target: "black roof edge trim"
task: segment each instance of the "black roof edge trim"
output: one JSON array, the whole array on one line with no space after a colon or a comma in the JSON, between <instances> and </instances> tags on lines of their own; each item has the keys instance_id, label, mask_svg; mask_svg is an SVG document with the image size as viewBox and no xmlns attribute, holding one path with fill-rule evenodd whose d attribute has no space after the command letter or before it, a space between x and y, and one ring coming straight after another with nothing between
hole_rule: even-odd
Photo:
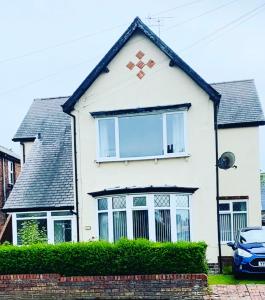
<instances>
[{"instance_id":1,"label":"black roof edge trim","mask_svg":"<svg viewBox=\"0 0 265 300\"><path fill-rule=\"evenodd\" d=\"M156 187L151 186L147 187L143 187L127 188L113 189L97 191L98 192L93 192L87 193L93 197L105 196L109 195L126 194L148 193L163 192L171 192L190 193L194 193L199 188L183 187Z\"/></svg>"},{"instance_id":2,"label":"black roof edge trim","mask_svg":"<svg viewBox=\"0 0 265 300\"><path fill-rule=\"evenodd\" d=\"M1 209L1 211L9 213L16 212L25 212L30 211L28 212L37 211L44 211L61 210L70 210L74 209L74 206L62 206L60 207L40 207L22 208L13 208Z\"/></svg>"},{"instance_id":3,"label":"black roof edge trim","mask_svg":"<svg viewBox=\"0 0 265 300\"><path fill-rule=\"evenodd\" d=\"M20 159L8 154L4 152L0 151L0 157L3 157L11 161L15 162L20 163Z\"/></svg>"},{"instance_id":4,"label":"black roof edge trim","mask_svg":"<svg viewBox=\"0 0 265 300\"><path fill-rule=\"evenodd\" d=\"M28 142L33 141L37 138L35 137L26 137L22 138L13 138L12 141L15 142Z\"/></svg>"},{"instance_id":5,"label":"black roof edge trim","mask_svg":"<svg viewBox=\"0 0 265 300\"><path fill-rule=\"evenodd\" d=\"M220 129L237 128L254 127L259 126L263 126L265 125L265 121L254 121L252 122L248 122L234 123L222 124L218 124L218 128Z\"/></svg>"},{"instance_id":6,"label":"black roof edge trim","mask_svg":"<svg viewBox=\"0 0 265 300\"><path fill-rule=\"evenodd\" d=\"M108 116L112 116L125 114L129 114L142 113L156 111L167 110L171 110L183 108L189 109L191 107L191 103L184 103L182 104L170 105L162 106L144 107L128 109L114 110L110 111L106 111L90 112L90 113L93 117Z\"/></svg>"},{"instance_id":7,"label":"black roof edge trim","mask_svg":"<svg viewBox=\"0 0 265 300\"><path fill-rule=\"evenodd\" d=\"M209 96L212 101L218 103L220 102L221 95L209 84L177 55L174 51L167 46L151 29L143 23L139 17L136 17L132 23L107 53L101 60L84 80L69 99L63 104L63 112L70 112L73 108L76 103L79 99L93 83L102 72L127 42L133 34L135 32L138 30L143 33L147 37L167 56L173 61L175 65L181 69L197 83Z\"/></svg>"}]
</instances>

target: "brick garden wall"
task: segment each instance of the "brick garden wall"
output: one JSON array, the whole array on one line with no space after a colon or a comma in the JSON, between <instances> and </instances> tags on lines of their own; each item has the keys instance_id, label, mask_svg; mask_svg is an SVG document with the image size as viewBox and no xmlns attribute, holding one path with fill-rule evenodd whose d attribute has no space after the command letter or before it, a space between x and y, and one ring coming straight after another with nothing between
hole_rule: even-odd
<instances>
[{"instance_id":1,"label":"brick garden wall","mask_svg":"<svg viewBox=\"0 0 265 300\"><path fill-rule=\"evenodd\" d=\"M203 274L182 274L150 275L109 276L86 276L62 277L57 274L42 274L38 275L30 274L21 274L19 275L0 275L0 299L93 299L203 299L207 284L207 276Z\"/></svg>"}]
</instances>

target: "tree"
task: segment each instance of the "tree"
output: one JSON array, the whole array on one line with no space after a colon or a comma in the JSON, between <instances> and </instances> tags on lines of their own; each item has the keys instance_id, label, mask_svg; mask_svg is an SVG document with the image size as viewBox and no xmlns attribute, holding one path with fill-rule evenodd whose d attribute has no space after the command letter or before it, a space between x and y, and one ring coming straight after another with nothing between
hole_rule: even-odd
<instances>
[{"instance_id":1,"label":"tree","mask_svg":"<svg viewBox=\"0 0 265 300\"><path fill-rule=\"evenodd\" d=\"M43 243L47 243L47 234L45 228L39 228L38 223L36 220L30 220L22 223L22 227L19 231L18 234L20 238L22 245L29 245Z\"/></svg>"}]
</instances>

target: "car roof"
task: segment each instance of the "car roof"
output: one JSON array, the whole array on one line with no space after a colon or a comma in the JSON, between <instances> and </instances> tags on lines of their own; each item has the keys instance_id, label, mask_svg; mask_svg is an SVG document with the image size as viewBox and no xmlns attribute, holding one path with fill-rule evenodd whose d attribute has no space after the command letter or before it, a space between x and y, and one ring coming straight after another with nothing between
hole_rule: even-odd
<instances>
[{"instance_id":1,"label":"car roof","mask_svg":"<svg viewBox=\"0 0 265 300\"><path fill-rule=\"evenodd\" d=\"M240 231L242 232L246 232L254 230L264 230L265 228L265 227L259 226L254 226L252 227L246 227L241 229Z\"/></svg>"}]
</instances>

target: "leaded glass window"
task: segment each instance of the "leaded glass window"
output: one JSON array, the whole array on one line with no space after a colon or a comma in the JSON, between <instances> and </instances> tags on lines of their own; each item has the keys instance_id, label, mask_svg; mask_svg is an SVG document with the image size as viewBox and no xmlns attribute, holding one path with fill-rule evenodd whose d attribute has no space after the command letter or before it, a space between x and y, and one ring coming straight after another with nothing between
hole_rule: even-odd
<instances>
[{"instance_id":1,"label":"leaded glass window","mask_svg":"<svg viewBox=\"0 0 265 300\"><path fill-rule=\"evenodd\" d=\"M113 197L112 200L112 208L115 209L125 209L126 207L126 197L124 196L116 196L118 197Z\"/></svg>"},{"instance_id":2,"label":"leaded glass window","mask_svg":"<svg viewBox=\"0 0 265 300\"><path fill-rule=\"evenodd\" d=\"M154 206L157 207L169 207L170 205L170 195L169 195L157 194L159 195L154 195Z\"/></svg>"}]
</instances>

